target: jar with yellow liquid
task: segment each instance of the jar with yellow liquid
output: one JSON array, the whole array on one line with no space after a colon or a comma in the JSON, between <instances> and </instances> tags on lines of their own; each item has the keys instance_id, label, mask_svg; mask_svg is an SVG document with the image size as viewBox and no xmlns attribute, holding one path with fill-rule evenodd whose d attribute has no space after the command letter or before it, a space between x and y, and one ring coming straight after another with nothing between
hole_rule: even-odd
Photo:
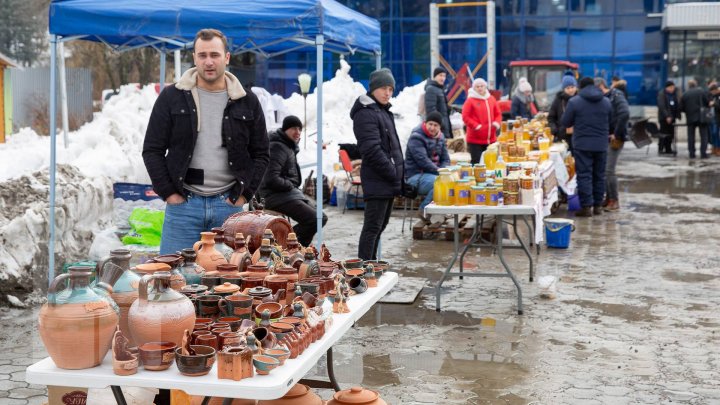
<instances>
[{"instance_id":1,"label":"jar with yellow liquid","mask_svg":"<svg viewBox=\"0 0 720 405\"><path fill-rule=\"evenodd\" d=\"M486 177L486 166L481 163L477 163L473 168L474 176L477 183L482 183L485 181Z\"/></svg>"},{"instance_id":2,"label":"jar with yellow liquid","mask_svg":"<svg viewBox=\"0 0 720 405\"><path fill-rule=\"evenodd\" d=\"M469 179L461 179L455 182L455 200L454 205L459 206L466 205L470 205L470 187L471 187Z\"/></svg>"},{"instance_id":3,"label":"jar with yellow liquid","mask_svg":"<svg viewBox=\"0 0 720 405\"><path fill-rule=\"evenodd\" d=\"M472 176L474 176L471 163L467 162L461 162L458 164L459 168L459 173L460 179L463 179Z\"/></svg>"},{"instance_id":4,"label":"jar with yellow liquid","mask_svg":"<svg viewBox=\"0 0 720 405\"><path fill-rule=\"evenodd\" d=\"M498 190L496 187L492 186L486 188L487 192L487 205L490 206L497 206L498 204Z\"/></svg>"},{"instance_id":5,"label":"jar with yellow liquid","mask_svg":"<svg viewBox=\"0 0 720 405\"><path fill-rule=\"evenodd\" d=\"M470 205L486 205L486 193L485 188L482 184L477 186L471 187Z\"/></svg>"},{"instance_id":6,"label":"jar with yellow liquid","mask_svg":"<svg viewBox=\"0 0 720 405\"><path fill-rule=\"evenodd\" d=\"M487 169L490 170L494 170L495 166L495 162L497 161L498 156L498 152L496 148L493 148L489 147L484 153L484 163Z\"/></svg>"},{"instance_id":7,"label":"jar with yellow liquid","mask_svg":"<svg viewBox=\"0 0 720 405\"><path fill-rule=\"evenodd\" d=\"M433 199L436 205L449 206L454 204L454 180L449 170L445 168L439 169L439 174L434 183L433 190Z\"/></svg>"}]
</instances>

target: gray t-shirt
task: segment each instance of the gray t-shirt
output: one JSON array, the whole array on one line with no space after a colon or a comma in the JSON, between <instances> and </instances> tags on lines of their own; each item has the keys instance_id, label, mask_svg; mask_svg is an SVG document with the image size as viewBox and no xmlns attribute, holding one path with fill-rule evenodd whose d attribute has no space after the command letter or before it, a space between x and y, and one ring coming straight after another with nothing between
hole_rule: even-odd
<instances>
[{"instance_id":1,"label":"gray t-shirt","mask_svg":"<svg viewBox=\"0 0 720 405\"><path fill-rule=\"evenodd\" d=\"M226 148L222 146L222 133L223 113L228 101L228 94L226 90L213 92L204 90L198 87L197 91L199 100L200 127L196 144L184 185L186 189L199 195L208 196L220 194L232 188L236 181L230 170L228 163L228 153Z\"/></svg>"}]
</instances>

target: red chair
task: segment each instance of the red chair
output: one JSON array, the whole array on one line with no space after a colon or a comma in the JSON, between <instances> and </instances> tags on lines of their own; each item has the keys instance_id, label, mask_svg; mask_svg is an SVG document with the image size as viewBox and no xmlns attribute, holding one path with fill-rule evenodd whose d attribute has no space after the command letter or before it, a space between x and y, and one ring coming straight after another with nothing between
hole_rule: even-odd
<instances>
[{"instance_id":1,"label":"red chair","mask_svg":"<svg viewBox=\"0 0 720 405\"><path fill-rule=\"evenodd\" d=\"M354 196L354 206L357 210L358 206L358 197L360 189L361 183L360 179L355 179L352 174L352 170L353 170L350 158L346 150L339 150L339 155L343 170L345 171L348 180L351 186L351 191L354 186L355 191ZM347 202L344 203L343 210L343 215L345 211L347 206Z\"/></svg>"}]
</instances>

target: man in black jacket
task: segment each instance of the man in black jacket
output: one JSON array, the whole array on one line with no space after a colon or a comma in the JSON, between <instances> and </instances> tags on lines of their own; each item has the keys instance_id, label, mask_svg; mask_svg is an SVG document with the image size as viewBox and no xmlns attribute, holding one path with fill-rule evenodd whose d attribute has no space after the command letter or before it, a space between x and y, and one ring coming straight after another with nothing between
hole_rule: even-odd
<instances>
[{"instance_id":1,"label":"man in black jacket","mask_svg":"<svg viewBox=\"0 0 720 405\"><path fill-rule=\"evenodd\" d=\"M447 78L447 71L441 67L434 68L432 79L428 79L425 89L425 112L426 116L432 112L436 111L440 113L442 117L441 131L447 139L453 138L448 108L448 104L444 89L444 85Z\"/></svg>"},{"instance_id":2,"label":"man in black jacket","mask_svg":"<svg viewBox=\"0 0 720 405\"><path fill-rule=\"evenodd\" d=\"M225 70L231 54L227 50L227 40L222 32L212 29L203 29L196 34L193 56L196 67L189 69L174 86L166 87L158 97L149 120L143 147L143 159L155 192L167 202L160 249L161 254L172 253L191 246L199 239L200 233L222 225L227 217L242 210L242 205L253 196L262 179L269 160L267 136L263 111L257 98L252 92L246 91L236 77Z\"/></svg>"},{"instance_id":3,"label":"man in black jacket","mask_svg":"<svg viewBox=\"0 0 720 405\"><path fill-rule=\"evenodd\" d=\"M394 197L401 195L404 184L404 161L401 147L389 101L393 93L396 83L390 69L384 68L374 71L370 76L369 89L368 93L359 97L351 108L350 116L353 121L353 129L362 158L361 179L365 204L364 221L358 247L358 257L364 260L373 260L377 258L377 252L381 236L389 221L393 206Z\"/></svg>"},{"instance_id":4,"label":"man in black jacket","mask_svg":"<svg viewBox=\"0 0 720 405\"><path fill-rule=\"evenodd\" d=\"M612 109L612 120L610 125L608 154L607 155L605 176L606 198L603 203L605 211L615 211L619 210L618 187L618 181L616 173L616 166L625 141L627 140L627 126L629 118L629 106L623 92L616 88L608 88L604 78L595 78L595 84L603 93L606 98L610 101Z\"/></svg>"},{"instance_id":5,"label":"man in black jacket","mask_svg":"<svg viewBox=\"0 0 720 405\"><path fill-rule=\"evenodd\" d=\"M316 208L299 188L301 184L301 174L296 156L299 151L298 144L301 138L302 124L299 118L291 115L285 118L281 128L269 134L270 148L270 160L262 183L258 191L259 195L265 199L265 207L288 216L298 222L293 228L301 245L307 246L311 243L317 229ZM323 215L323 227L327 221L327 216Z\"/></svg>"},{"instance_id":6,"label":"man in black jacket","mask_svg":"<svg viewBox=\"0 0 720 405\"><path fill-rule=\"evenodd\" d=\"M688 85L689 89L682 97L681 102L682 110L686 115L689 158L695 158L695 129L699 129L701 142L700 149L700 154L702 159L708 158L707 150L708 140L708 125L701 119L701 108L709 106L709 100L705 91L699 87L695 80L689 80Z\"/></svg>"},{"instance_id":7,"label":"man in black jacket","mask_svg":"<svg viewBox=\"0 0 720 405\"><path fill-rule=\"evenodd\" d=\"M674 125L676 121L681 118L680 99L675 85L673 81L668 80L665 84L664 89L659 91L657 98L658 114L658 119L660 127L660 132L663 137L659 139L658 148L658 153L661 154L665 153L674 154L672 146L675 130Z\"/></svg>"}]
</instances>

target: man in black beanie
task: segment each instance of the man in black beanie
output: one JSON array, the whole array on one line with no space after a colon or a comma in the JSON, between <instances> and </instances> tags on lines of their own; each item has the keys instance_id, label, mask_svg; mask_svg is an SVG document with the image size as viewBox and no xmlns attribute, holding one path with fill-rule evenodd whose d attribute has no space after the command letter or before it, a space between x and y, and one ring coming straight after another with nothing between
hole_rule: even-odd
<instances>
[{"instance_id":1,"label":"man in black beanie","mask_svg":"<svg viewBox=\"0 0 720 405\"><path fill-rule=\"evenodd\" d=\"M285 118L281 128L269 133L270 149L270 161L258 192L259 196L265 199L265 207L288 216L298 223L293 228L301 245L307 246L311 243L317 229L316 207L299 188L301 184L301 173L296 157L299 151L298 144L300 142L303 124L298 117L290 115ZM327 221L327 216L323 215L323 227Z\"/></svg>"},{"instance_id":2,"label":"man in black beanie","mask_svg":"<svg viewBox=\"0 0 720 405\"><path fill-rule=\"evenodd\" d=\"M449 117L448 104L444 89L444 85L447 77L447 71L441 67L436 67L433 72L433 77L427 81L424 98L425 104L425 113L429 114L436 111L441 114L442 120L441 131L448 138L453 138Z\"/></svg>"},{"instance_id":3,"label":"man in black beanie","mask_svg":"<svg viewBox=\"0 0 720 405\"><path fill-rule=\"evenodd\" d=\"M575 214L579 217L589 217L602 214L602 207L605 191L605 172L612 114L611 104L600 89L594 85L594 79L590 77L585 77L580 80L578 95L570 99L561 119L561 124L566 128L573 127L573 155L575 159L578 191L582 208Z\"/></svg>"},{"instance_id":4,"label":"man in black beanie","mask_svg":"<svg viewBox=\"0 0 720 405\"><path fill-rule=\"evenodd\" d=\"M350 112L350 116L353 121L353 131L357 140L362 162L360 174L365 205L364 222L358 246L358 257L364 260L373 260L377 258L377 252L381 236L389 221L393 206L394 197L402 195L404 184L404 172L402 151L389 101L394 91L395 81L391 71L384 67L371 73L368 93L360 96L355 102Z\"/></svg>"}]
</instances>

